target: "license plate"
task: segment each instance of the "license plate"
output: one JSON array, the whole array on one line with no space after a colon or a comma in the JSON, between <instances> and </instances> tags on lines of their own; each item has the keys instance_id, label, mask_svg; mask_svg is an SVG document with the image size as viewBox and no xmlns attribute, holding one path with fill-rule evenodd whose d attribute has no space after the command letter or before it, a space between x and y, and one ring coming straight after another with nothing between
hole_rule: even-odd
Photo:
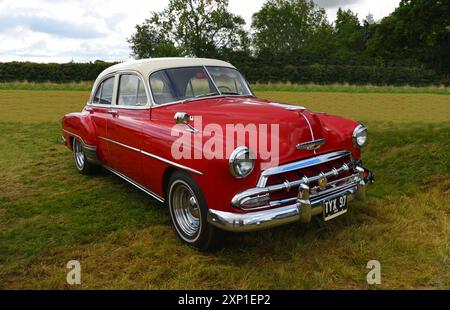
<instances>
[{"instance_id":1,"label":"license plate","mask_svg":"<svg viewBox=\"0 0 450 310\"><path fill-rule=\"evenodd\" d=\"M328 221L337 217L347 212L348 208L348 202L347 195L342 195L324 201L323 203L323 207L324 221Z\"/></svg>"}]
</instances>

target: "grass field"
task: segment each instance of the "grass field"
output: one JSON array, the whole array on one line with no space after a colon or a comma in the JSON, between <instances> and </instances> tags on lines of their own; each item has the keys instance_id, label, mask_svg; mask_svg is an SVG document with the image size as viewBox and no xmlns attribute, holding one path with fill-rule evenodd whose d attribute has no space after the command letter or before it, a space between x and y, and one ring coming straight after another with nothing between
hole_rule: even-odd
<instances>
[{"instance_id":1,"label":"grass field","mask_svg":"<svg viewBox=\"0 0 450 310\"><path fill-rule=\"evenodd\" d=\"M182 244L173 232L167 210L133 187L107 172L102 172L94 177L81 176L75 171L70 152L57 142L60 132L60 118L64 113L81 110L88 96L87 91L36 91L0 90L0 261L0 288L65 289L74 288L66 285L67 261L75 259L80 261L82 270L82 285L75 288L150 289L374 289L450 289L450 96L434 94L414 94L267 92L257 92L260 97L304 105L315 111L323 111L357 119L369 126L370 142L364 154L364 163L376 173L377 181L369 192L367 202L355 202L349 214L329 223L314 221L308 225L296 224L267 231L229 236L223 248L217 252L208 254L200 253ZM370 287L366 282L367 262L374 259L381 262L382 285Z\"/></svg>"}]
</instances>

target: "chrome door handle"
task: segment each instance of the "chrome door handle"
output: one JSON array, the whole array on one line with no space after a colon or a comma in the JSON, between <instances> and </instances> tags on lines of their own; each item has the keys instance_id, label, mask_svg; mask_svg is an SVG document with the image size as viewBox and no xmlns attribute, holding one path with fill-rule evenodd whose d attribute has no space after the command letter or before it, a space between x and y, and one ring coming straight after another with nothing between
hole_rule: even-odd
<instances>
[{"instance_id":1,"label":"chrome door handle","mask_svg":"<svg viewBox=\"0 0 450 310\"><path fill-rule=\"evenodd\" d=\"M118 116L118 111L116 110L111 109L113 110L108 110L107 113L108 113L115 117Z\"/></svg>"}]
</instances>

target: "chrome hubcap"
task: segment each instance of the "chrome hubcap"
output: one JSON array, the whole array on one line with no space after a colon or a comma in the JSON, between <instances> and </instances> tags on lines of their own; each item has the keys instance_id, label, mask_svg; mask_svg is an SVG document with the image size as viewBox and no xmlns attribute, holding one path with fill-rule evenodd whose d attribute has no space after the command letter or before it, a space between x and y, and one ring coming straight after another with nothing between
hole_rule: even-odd
<instances>
[{"instance_id":1,"label":"chrome hubcap","mask_svg":"<svg viewBox=\"0 0 450 310\"><path fill-rule=\"evenodd\" d=\"M179 228L186 236L190 238L194 238L198 233L200 228L200 224L201 218L199 206L196 198L192 191L188 186L183 183L179 183L174 185L172 198L171 199L173 214L174 218L177 223Z\"/></svg>"},{"instance_id":2,"label":"chrome hubcap","mask_svg":"<svg viewBox=\"0 0 450 310\"><path fill-rule=\"evenodd\" d=\"M84 166L84 161L85 161L82 144L77 140L75 140L74 145L74 155L76 164L78 168L78 169L82 170Z\"/></svg>"}]
</instances>

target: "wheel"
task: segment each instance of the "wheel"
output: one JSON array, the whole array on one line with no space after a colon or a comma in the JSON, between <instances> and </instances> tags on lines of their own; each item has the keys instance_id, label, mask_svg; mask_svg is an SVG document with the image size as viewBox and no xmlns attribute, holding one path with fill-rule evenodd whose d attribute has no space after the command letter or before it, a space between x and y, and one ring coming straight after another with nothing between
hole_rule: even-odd
<instances>
[{"instance_id":1,"label":"wheel","mask_svg":"<svg viewBox=\"0 0 450 310\"><path fill-rule=\"evenodd\" d=\"M208 207L205 200L197 184L190 175L180 172L175 172L171 177L169 181L168 192L168 204L173 224L178 236L185 242L203 251L209 250L215 248L218 244L221 236L221 232L207 222Z\"/></svg>"},{"instance_id":2,"label":"wheel","mask_svg":"<svg viewBox=\"0 0 450 310\"><path fill-rule=\"evenodd\" d=\"M72 147L75 164L78 171L80 173L84 175L89 175L93 173L95 168L94 165L88 162L85 155L82 142L74 137Z\"/></svg>"}]
</instances>

